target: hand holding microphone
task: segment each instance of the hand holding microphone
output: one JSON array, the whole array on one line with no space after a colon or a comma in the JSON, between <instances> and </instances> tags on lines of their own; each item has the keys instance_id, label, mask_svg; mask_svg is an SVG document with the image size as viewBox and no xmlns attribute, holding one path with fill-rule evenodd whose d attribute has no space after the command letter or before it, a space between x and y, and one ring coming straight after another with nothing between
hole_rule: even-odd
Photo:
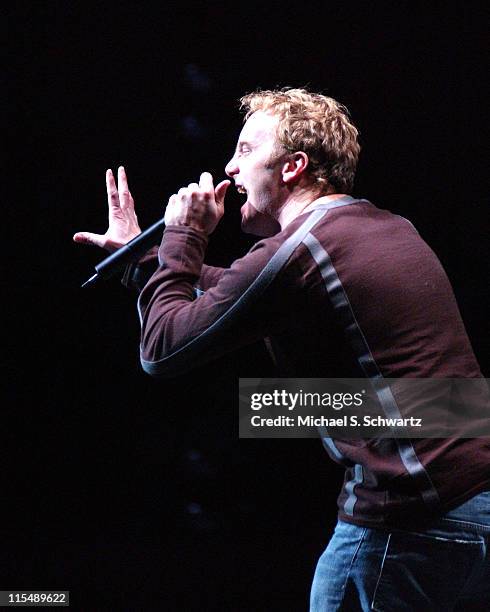
<instances>
[{"instance_id":1,"label":"hand holding microphone","mask_svg":"<svg viewBox=\"0 0 490 612\"><path fill-rule=\"evenodd\" d=\"M164 218L166 225L184 225L189 226L208 235L212 233L224 213L224 199L231 181L223 180L214 188L212 175L208 172L202 172L199 183L191 183L185 188L181 188L177 194L173 194L169 199Z\"/></svg>"}]
</instances>

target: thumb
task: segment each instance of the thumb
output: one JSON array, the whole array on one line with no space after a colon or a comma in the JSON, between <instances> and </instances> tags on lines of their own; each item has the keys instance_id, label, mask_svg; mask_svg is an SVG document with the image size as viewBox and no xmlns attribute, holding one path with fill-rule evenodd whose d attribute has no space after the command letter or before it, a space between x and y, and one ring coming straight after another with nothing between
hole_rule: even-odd
<instances>
[{"instance_id":1,"label":"thumb","mask_svg":"<svg viewBox=\"0 0 490 612\"><path fill-rule=\"evenodd\" d=\"M215 191L215 199L217 204L219 205L223 205L225 196L228 188L232 181L228 180L223 180L216 186Z\"/></svg>"},{"instance_id":2,"label":"thumb","mask_svg":"<svg viewBox=\"0 0 490 612\"><path fill-rule=\"evenodd\" d=\"M87 232L77 232L73 237L73 241L80 244L94 245L99 247L104 248L105 244L105 236Z\"/></svg>"}]
</instances>

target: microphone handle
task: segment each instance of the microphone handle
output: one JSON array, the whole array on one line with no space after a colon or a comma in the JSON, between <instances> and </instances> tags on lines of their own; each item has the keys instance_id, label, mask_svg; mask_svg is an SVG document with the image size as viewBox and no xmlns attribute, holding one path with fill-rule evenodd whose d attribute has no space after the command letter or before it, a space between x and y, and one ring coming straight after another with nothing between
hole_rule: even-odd
<instances>
[{"instance_id":1,"label":"microphone handle","mask_svg":"<svg viewBox=\"0 0 490 612\"><path fill-rule=\"evenodd\" d=\"M83 284L82 287L90 285L100 279L106 280L115 274L126 265L148 250L148 248L156 243L165 226L163 217L129 242L107 257L95 266L96 273Z\"/></svg>"}]
</instances>

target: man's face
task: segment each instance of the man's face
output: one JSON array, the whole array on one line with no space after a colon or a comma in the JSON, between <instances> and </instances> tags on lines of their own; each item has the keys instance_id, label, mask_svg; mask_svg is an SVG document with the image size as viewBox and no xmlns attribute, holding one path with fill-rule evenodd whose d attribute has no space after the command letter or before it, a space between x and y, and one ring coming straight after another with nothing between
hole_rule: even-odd
<instances>
[{"instance_id":1,"label":"man's face","mask_svg":"<svg viewBox=\"0 0 490 612\"><path fill-rule=\"evenodd\" d=\"M246 203L241 207L242 219L242 229L246 232L261 236L267 236L276 233L279 227L273 213L282 203L287 191L282 180L282 174L283 156L277 153L275 149L278 118L258 110L246 122L240 134L234 155L227 165L225 171L229 177L233 178L236 186L240 192L246 194Z\"/></svg>"}]
</instances>

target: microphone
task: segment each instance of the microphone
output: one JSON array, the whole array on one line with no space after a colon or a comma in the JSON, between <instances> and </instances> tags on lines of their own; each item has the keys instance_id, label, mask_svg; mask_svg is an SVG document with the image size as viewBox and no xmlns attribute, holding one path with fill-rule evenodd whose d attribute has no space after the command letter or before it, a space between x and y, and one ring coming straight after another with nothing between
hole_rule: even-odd
<instances>
[{"instance_id":1,"label":"microphone","mask_svg":"<svg viewBox=\"0 0 490 612\"><path fill-rule=\"evenodd\" d=\"M164 219L162 218L133 239L110 255L95 266L96 273L81 285L82 288L93 284L100 279L106 280L111 277L124 267L125 265L134 260L148 250L148 248L156 243L165 226Z\"/></svg>"}]
</instances>

